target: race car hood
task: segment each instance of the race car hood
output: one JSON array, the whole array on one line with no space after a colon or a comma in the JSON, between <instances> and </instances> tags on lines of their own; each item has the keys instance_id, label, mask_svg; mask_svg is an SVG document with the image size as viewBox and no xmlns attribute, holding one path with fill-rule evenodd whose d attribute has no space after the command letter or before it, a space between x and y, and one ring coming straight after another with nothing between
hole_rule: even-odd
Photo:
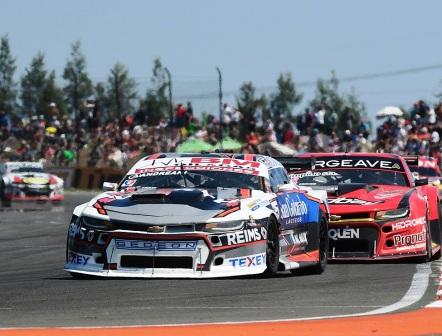
<instances>
[{"instance_id":1,"label":"race car hood","mask_svg":"<svg viewBox=\"0 0 442 336\"><path fill-rule=\"evenodd\" d=\"M190 223L204 223L215 217L221 219L227 215L241 210L241 203L245 201L250 201L252 192L248 189L227 189L221 188L209 190L203 189L163 189L143 188L143 189L131 191L111 192L104 193L93 199L88 205L96 209L104 209L101 214L106 214L111 221L118 221L142 223L157 225L183 224ZM258 191L253 191L256 193L262 193Z\"/></svg>"},{"instance_id":2,"label":"race car hood","mask_svg":"<svg viewBox=\"0 0 442 336\"><path fill-rule=\"evenodd\" d=\"M344 184L340 185L339 189L328 191L329 199L329 204L331 213L347 213L360 212L379 211L393 209L397 208L402 200L408 196L408 191L413 190L408 187L381 185L368 185L361 183L344 185Z\"/></svg>"}]
</instances>

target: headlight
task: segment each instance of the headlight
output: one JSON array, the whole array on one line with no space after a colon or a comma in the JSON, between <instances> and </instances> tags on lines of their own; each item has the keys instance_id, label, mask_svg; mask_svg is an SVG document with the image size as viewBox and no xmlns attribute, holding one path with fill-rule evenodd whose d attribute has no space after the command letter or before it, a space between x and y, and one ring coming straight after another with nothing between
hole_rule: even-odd
<instances>
[{"instance_id":1,"label":"headlight","mask_svg":"<svg viewBox=\"0 0 442 336\"><path fill-rule=\"evenodd\" d=\"M91 229L106 230L112 229L112 225L110 221L103 220L90 217L81 217L82 222L82 226L87 229Z\"/></svg>"},{"instance_id":2,"label":"headlight","mask_svg":"<svg viewBox=\"0 0 442 336\"><path fill-rule=\"evenodd\" d=\"M377 219L382 220L391 219L395 219L405 217L409 214L409 209L407 208L398 208L400 209L388 210L384 211L380 211L376 212L375 217Z\"/></svg>"},{"instance_id":3,"label":"headlight","mask_svg":"<svg viewBox=\"0 0 442 336\"><path fill-rule=\"evenodd\" d=\"M209 223L205 224L203 228L203 231L210 232L223 232L239 230L245 227L246 221L244 220L238 220L236 221L229 221L225 222Z\"/></svg>"}]
</instances>

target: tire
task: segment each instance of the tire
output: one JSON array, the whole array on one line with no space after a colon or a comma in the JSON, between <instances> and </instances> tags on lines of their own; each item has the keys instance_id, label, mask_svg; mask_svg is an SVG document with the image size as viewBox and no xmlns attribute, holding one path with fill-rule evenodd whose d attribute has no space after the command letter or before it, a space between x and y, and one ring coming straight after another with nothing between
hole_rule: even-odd
<instances>
[{"instance_id":1,"label":"tire","mask_svg":"<svg viewBox=\"0 0 442 336\"><path fill-rule=\"evenodd\" d=\"M441 205L439 199L438 202L438 218L439 232L439 236L441 236L442 226L442 218ZM434 254L432 258L434 260L440 259L442 252L442 237L439 237L439 243L440 247L439 251Z\"/></svg>"},{"instance_id":2,"label":"tire","mask_svg":"<svg viewBox=\"0 0 442 336\"><path fill-rule=\"evenodd\" d=\"M265 275L272 276L278 272L280 251L279 240L279 230L278 225L275 219L271 218L269 221L267 232L267 238L266 259L266 263L267 267L264 273Z\"/></svg>"},{"instance_id":3,"label":"tire","mask_svg":"<svg viewBox=\"0 0 442 336\"><path fill-rule=\"evenodd\" d=\"M428 220L427 218L427 222L426 231L427 231L426 236L426 255L421 257L419 257L420 262L422 263L426 263L431 261L432 257L432 241L431 237L430 228L428 224Z\"/></svg>"},{"instance_id":4,"label":"tire","mask_svg":"<svg viewBox=\"0 0 442 336\"><path fill-rule=\"evenodd\" d=\"M319 230L319 260L316 265L311 267L311 274L322 274L325 270L327 265L328 257L329 244L328 231L328 226L327 219L321 211L320 215Z\"/></svg>"},{"instance_id":5,"label":"tire","mask_svg":"<svg viewBox=\"0 0 442 336\"><path fill-rule=\"evenodd\" d=\"M322 211L320 211L319 218L319 230L318 234L319 242L319 260L316 265L291 270L291 273L295 275L322 274L325 270L327 265L328 257L329 244L328 231L328 223L326 217Z\"/></svg>"},{"instance_id":6,"label":"tire","mask_svg":"<svg viewBox=\"0 0 442 336\"><path fill-rule=\"evenodd\" d=\"M6 199L4 192L5 188L4 182L3 181L0 185L0 193L1 205L4 207L10 207L11 205L11 201L10 199Z\"/></svg>"}]
</instances>

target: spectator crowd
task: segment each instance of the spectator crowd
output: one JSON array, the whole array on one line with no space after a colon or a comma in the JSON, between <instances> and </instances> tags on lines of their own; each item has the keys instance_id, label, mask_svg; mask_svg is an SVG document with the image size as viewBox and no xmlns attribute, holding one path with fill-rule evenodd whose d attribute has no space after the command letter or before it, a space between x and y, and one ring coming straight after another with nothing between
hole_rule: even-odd
<instances>
[{"instance_id":1,"label":"spectator crowd","mask_svg":"<svg viewBox=\"0 0 442 336\"><path fill-rule=\"evenodd\" d=\"M265 120L256 116L245 118L241 111L226 103L219 118L210 114L196 117L191 102L176 105L173 117L162 118L153 126L143 105L133 114L127 114L118 119L104 121L99 118L98 104L93 102L85 103L85 112L73 117L60 111L55 103L51 103L45 115L16 118L4 108L0 107L0 160L41 161L49 166L64 167L111 167L126 168L141 156L159 152L174 152L178 145L189 139L195 138L214 145L219 141L220 136L239 140L243 145L240 151L248 153L278 154L274 151L282 150L283 154L290 153L348 151L370 152L377 151L405 154L429 155L440 159L440 153L442 129L442 103L433 108L420 99L402 116L389 116L382 119L379 127L373 133L371 125L364 118L356 119L349 108L344 109L341 116L321 104L315 112L308 108L302 113L292 118L285 117L269 118Z\"/></svg>"}]
</instances>

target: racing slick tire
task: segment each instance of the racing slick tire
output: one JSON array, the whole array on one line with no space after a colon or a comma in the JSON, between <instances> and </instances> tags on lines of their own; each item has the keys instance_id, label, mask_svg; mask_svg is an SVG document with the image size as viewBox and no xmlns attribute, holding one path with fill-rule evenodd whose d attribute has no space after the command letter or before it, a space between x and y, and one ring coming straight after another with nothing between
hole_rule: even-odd
<instances>
[{"instance_id":1,"label":"racing slick tire","mask_svg":"<svg viewBox=\"0 0 442 336\"><path fill-rule=\"evenodd\" d=\"M266 258L266 262L267 268L264 273L264 275L269 276L273 276L278 272L279 266L280 247L279 244L279 228L277 222L274 218L270 218L269 223L267 230L267 239Z\"/></svg>"},{"instance_id":2,"label":"racing slick tire","mask_svg":"<svg viewBox=\"0 0 442 336\"><path fill-rule=\"evenodd\" d=\"M299 269L291 270L292 274L297 275L318 274L322 274L325 270L327 265L328 257L329 244L328 231L328 222L326 217L324 213L320 210L319 219L319 230L318 234L319 238L319 261L315 265Z\"/></svg>"},{"instance_id":3,"label":"racing slick tire","mask_svg":"<svg viewBox=\"0 0 442 336\"><path fill-rule=\"evenodd\" d=\"M5 186L3 181L0 185L0 195L1 205L4 207L10 207L11 205L11 200L6 198L5 193Z\"/></svg>"},{"instance_id":4,"label":"racing slick tire","mask_svg":"<svg viewBox=\"0 0 442 336\"><path fill-rule=\"evenodd\" d=\"M439 235L441 235L442 227L442 217L441 204L439 200L438 201L438 219L439 231ZM440 259L442 252L442 237L438 237L441 239L439 239L440 249L433 255L432 259L435 260Z\"/></svg>"},{"instance_id":5,"label":"racing slick tire","mask_svg":"<svg viewBox=\"0 0 442 336\"><path fill-rule=\"evenodd\" d=\"M423 256L419 258L420 262L424 263L429 262L431 261L433 256L432 253L432 240L431 235L429 222L427 216L426 224L427 222L426 229L426 255Z\"/></svg>"}]
</instances>

